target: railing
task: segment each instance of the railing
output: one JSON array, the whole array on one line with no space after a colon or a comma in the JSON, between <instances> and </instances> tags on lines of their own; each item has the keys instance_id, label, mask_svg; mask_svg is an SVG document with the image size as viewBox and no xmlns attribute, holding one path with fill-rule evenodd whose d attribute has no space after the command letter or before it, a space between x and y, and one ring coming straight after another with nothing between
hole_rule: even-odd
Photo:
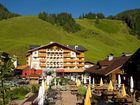
<instances>
[{"instance_id":1,"label":"railing","mask_svg":"<svg viewBox=\"0 0 140 105\"><path fill-rule=\"evenodd\" d=\"M70 54L65 54L62 56L67 57L71 57Z\"/></svg>"},{"instance_id":2,"label":"railing","mask_svg":"<svg viewBox=\"0 0 140 105\"><path fill-rule=\"evenodd\" d=\"M45 63L46 61L46 59L41 59L38 61Z\"/></svg>"},{"instance_id":3,"label":"railing","mask_svg":"<svg viewBox=\"0 0 140 105\"><path fill-rule=\"evenodd\" d=\"M76 66L78 65L75 64L64 64L65 67Z\"/></svg>"},{"instance_id":4,"label":"railing","mask_svg":"<svg viewBox=\"0 0 140 105\"><path fill-rule=\"evenodd\" d=\"M40 67L46 67L46 65L47 64L44 63L40 64Z\"/></svg>"},{"instance_id":5,"label":"railing","mask_svg":"<svg viewBox=\"0 0 140 105\"><path fill-rule=\"evenodd\" d=\"M81 68L74 69L70 68L69 69L65 69L64 72L84 72L85 69Z\"/></svg>"},{"instance_id":6,"label":"railing","mask_svg":"<svg viewBox=\"0 0 140 105\"><path fill-rule=\"evenodd\" d=\"M75 62L75 60L71 59L64 59L64 62Z\"/></svg>"},{"instance_id":7,"label":"railing","mask_svg":"<svg viewBox=\"0 0 140 105\"><path fill-rule=\"evenodd\" d=\"M70 52L70 50L64 50L64 52Z\"/></svg>"},{"instance_id":8,"label":"railing","mask_svg":"<svg viewBox=\"0 0 140 105\"><path fill-rule=\"evenodd\" d=\"M39 52L46 52L46 49L40 49Z\"/></svg>"},{"instance_id":9,"label":"railing","mask_svg":"<svg viewBox=\"0 0 140 105\"><path fill-rule=\"evenodd\" d=\"M46 57L46 53L40 53L39 52L38 57Z\"/></svg>"},{"instance_id":10,"label":"railing","mask_svg":"<svg viewBox=\"0 0 140 105\"><path fill-rule=\"evenodd\" d=\"M84 64L77 64L78 67L84 67Z\"/></svg>"},{"instance_id":11,"label":"railing","mask_svg":"<svg viewBox=\"0 0 140 105\"><path fill-rule=\"evenodd\" d=\"M76 60L76 62L84 62L84 60Z\"/></svg>"},{"instance_id":12,"label":"railing","mask_svg":"<svg viewBox=\"0 0 140 105\"><path fill-rule=\"evenodd\" d=\"M84 54L81 54L76 56L79 58L83 58L84 56Z\"/></svg>"}]
</instances>

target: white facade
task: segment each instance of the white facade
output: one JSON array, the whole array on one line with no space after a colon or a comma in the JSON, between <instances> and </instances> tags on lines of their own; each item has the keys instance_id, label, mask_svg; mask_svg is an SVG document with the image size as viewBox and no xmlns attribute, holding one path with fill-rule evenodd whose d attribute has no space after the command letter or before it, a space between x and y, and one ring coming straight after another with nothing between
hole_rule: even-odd
<instances>
[{"instance_id":1,"label":"white facade","mask_svg":"<svg viewBox=\"0 0 140 105\"><path fill-rule=\"evenodd\" d=\"M69 69L69 70L71 69L75 70L80 69L84 69L84 55L83 51L82 53L78 51L75 51L71 49L67 48L64 47L66 46L58 45L57 47L57 43L56 45L50 46L48 47L44 46L42 47L41 45L41 48L37 49L34 50L29 52L27 62L30 67L30 68L39 69L43 69L44 71L49 70L53 70L66 69L64 70Z\"/></svg>"}]
</instances>

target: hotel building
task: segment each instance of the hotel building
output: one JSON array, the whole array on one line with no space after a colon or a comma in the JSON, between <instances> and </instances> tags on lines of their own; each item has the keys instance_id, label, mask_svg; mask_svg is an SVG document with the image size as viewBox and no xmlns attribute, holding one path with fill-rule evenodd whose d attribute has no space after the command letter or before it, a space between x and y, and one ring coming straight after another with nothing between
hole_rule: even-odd
<instances>
[{"instance_id":1,"label":"hotel building","mask_svg":"<svg viewBox=\"0 0 140 105\"><path fill-rule=\"evenodd\" d=\"M36 69L41 69L45 72L46 71L53 70L57 72L68 72L66 73L73 72L83 72L85 70L84 66L85 58L84 53L86 50L85 48L79 45L78 46L72 45L63 45L59 43L53 42L48 43L50 44L39 46L31 46L33 47L29 49L27 53L27 62L28 66L32 69L32 68L38 70Z\"/></svg>"}]
</instances>

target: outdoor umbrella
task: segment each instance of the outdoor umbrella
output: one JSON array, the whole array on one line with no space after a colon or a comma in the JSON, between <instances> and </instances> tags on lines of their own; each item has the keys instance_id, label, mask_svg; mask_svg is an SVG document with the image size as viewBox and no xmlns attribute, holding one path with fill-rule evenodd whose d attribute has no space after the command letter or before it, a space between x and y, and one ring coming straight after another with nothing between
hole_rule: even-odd
<instances>
[{"instance_id":1,"label":"outdoor umbrella","mask_svg":"<svg viewBox=\"0 0 140 105\"><path fill-rule=\"evenodd\" d=\"M91 88L90 84L89 84L87 89L87 93L90 98L92 97Z\"/></svg>"},{"instance_id":2,"label":"outdoor umbrella","mask_svg":"<svg viewBox=\"0 0 140 105\"><path fill-rule=\"evenodd\" d=\"M103 86L103 81L101 77L100 82L100 86Z\"/></svg>"},{"instance_id":3,"label":"outdoor umbrella","mask_svg":"<svg viewBox=\"0 0 140 105\"><path fill-rule=\"evenodd\" d=\"M47 85L49 85L49 77L48 75L46 79Z\"/></svg>"},{"instance_id":4,"label":"outdoor umbrella","mask_svg":"<svg viewBox=\"0 0 140 105\"><path fill-rule=\"evenodd\" d=\"M91 101L89 97L86 95L86 97L84 101L84 105L91 105Z\"/></svg>"},{"instance_id":5,"label":"outdoor umbrella","mask_svg":"<svg viewBox=\"0 0 140 105\"><path fill-rule=\"evenodd\" d=\"M76 77L75 82L77 85L77 80L78 80Z\"/></svg>"},{"instance_id":6,"label":"outdoor umbrella","mask_svg":"<svg viewBox=\"0 0 140 105\"><path fill-rule=\"evenodd\" d=\"M91 84L91 76L89 76L89 84Z\"/></svg>"},{"instance_id":7,"label":"outdoor umbrella","mask_svg":"<svg viewBox=\"0 0 140 105\"><path fill-rule=\"evenodd\" d=\"M84 105L91 105L91 101L90 98L92 97L91 93L90 84L89 84L87 89L85 101L84 99Z\"/></svg>"},{"instance_id":8,"label":"outdoor umbrella","mask_svg":"<svg viewBox=\"0 0 140 105\"><path fill-rule=\"evenodd\" d=\"M85 75L84 77L84 84L88 83L87 82L87 79Z\"/></svg>"},{"instance_id":9,"label":"outdoor umbrella","mask_svg":"<svg viewBox=\"0 0 140 105\"><path fill-rule=\"evenodd\" d=\"M134 83L132 75L130 78L130 91L131 93L135 90L133 89L134 87Z\"/></svg>"},{"instance_id":10,"label":"outdoor umbrella","mask_svg":"<svg viewBox=\"0 0 140 105\"><path fill-rule=\"evenodd\" d=\"M60 81L58 81L57 86L59 89L60 87Z\"/></svg>"},{"instance_id":11,"label":"outdoor umbrella","mask_svg":"<svg viewBox=\"0 0 140 105\"><path fill-rule=\"evenodd\" d=\"M113 87L111 79L110 82L108 86L108 91L113 91Z\"/></svg>"},{"instance_id":12,"label":"outdoor umbrella","mask_svg":"<svg viewBox=\"0 0 140 105\"><path fill-rule=\"evenodd\" d=\"M124 98L126 95L125 85L124 84L122 85L121 94Z\"/></svg>"},{"instance_id":13,"label":"outdoor umbrella","mask_svg":"<svg viewBox=\"0 0 140 105\"><path fill-rule=\"evenodd\" d=\"M46 82L44 84L44 88L45 92L48 90L48 86Z\"/></svg>"},{"instance_id":14,"label":"outdoor umbrella","mask_svg":"<svg viewBox=\"0 0 140 105\"><path fill-rule=\"evenodd\" d=\"M56 87L56 82L57 82L55 77L54 79L55 89Z\"/></svg>"},{"instance_id":15,"label":"outdoor umbrella","mask_svg":"<svg viewBox=\"0 0 140 105\"><path fill-rule=\"evenodd\" d=\"M42 96L42 86L40 86L39 89L38 93L38 97L36 98L40 99Z\"/></svg>"},{"instance_id":16,"label":"outdoor umbrella","mask_svg":"<svg viewBox=\"0 0 140 105\"><path fill-rule=\"evenodd\" d=\"M93 77L92 84L93 89L94 88L95 82L94 78Z\"/></svg>"},{"instance_id":17,"label":"outdoor umbrella","mask_svg":"<svg viewBox=\"0 0 140 105\"><path fill-rule=\"evenodd\" d=\"M122 87L121 86L121 78L119 74L118 76L118 88Z\"/></svg>"},{"instance_id":18,"label":"outdoor umbrella","mask_svg":"<svg viewBox=\"0 0 140 105\"><path fill-rule=\"evenodd\" d=\"M76 85L78 88L81 84L81 82L78 78L77 81Z\"/></svg>"},{"instance_id":19,"label":"outdoor umbrella","mask_svg":"<svg viewBox=\"0 0 140 105\"><path fill-rule=\"evenodd\" d=\"M84 77L82 73L81 78L82 83L84 81Z\"/></svg>"},{"instance_id":20,"label":"outdoor umbrella","mask_svg":"<svg viewBox=\"0 0 140 105\"><path fill-rule=\"evenodd\" d=\"M42 93L44 96L45 92L44 81L43 79L42 81Z\"/></svg>"},{"instance_id":21,"label":"outdoor umbrella","mask_svg":"<svg viewBox=\"0 0 140 105\"><path fill-rule=\"evenodd\" d=\"M38 105L44 105L44 98L42 96L38 103Z\"/></svg>"}]
</instances>

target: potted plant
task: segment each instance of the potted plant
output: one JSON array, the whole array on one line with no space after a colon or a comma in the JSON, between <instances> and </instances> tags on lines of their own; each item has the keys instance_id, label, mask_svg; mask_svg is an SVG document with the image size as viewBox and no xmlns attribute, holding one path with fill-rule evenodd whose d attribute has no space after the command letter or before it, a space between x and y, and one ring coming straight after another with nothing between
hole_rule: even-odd
<instances>
[{"instance_id":1,"label":"potted plant","mask_svg":"<svg viewBox=\"0 0 140 105\"><path fill-rule=\"evenodd\" d=\"M86 95L86 89L87 91L86 87L85 87L81 85L82 86L78 87L77 98L77 100L83 100L85 95Z\"/></svg>"}]
</instances>

